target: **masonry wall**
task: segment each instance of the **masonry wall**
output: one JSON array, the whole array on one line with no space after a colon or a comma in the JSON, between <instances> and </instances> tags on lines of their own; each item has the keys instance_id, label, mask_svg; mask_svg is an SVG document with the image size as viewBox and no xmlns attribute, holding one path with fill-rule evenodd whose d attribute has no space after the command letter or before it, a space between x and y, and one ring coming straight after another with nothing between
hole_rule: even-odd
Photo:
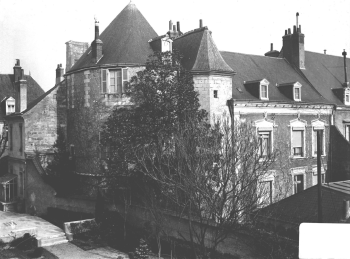
<instances>
[{"instance_id":1,"label":"masonry wall","mask_svg":"<svg viewBox=\"0 0 350 259\"><path fill-rule=\"evenodd\" d=\"M66 42L66 71L67 73L70 69L79 59L85 52L88 49L89 45L87 42L79 42L73 41L70 41Z\"/></svg>"},{"instance_id":2,"label":"masonry wall","mask_svg":"<svg viewBox=\"0 0 350 259\"><path fill-rule=\"evenodd\" d=\"M63 81L58 85L54 87L46 96L31 109L24 114L23 116L25 123L25 153L32 153L37 152L44 153L53 153L53 146L57 138L58 129L61 128L64 133L66 130L66 111L65 94L66 90L65 81Z\"/></svg>"},{"instance_id":3,"label":"masonry wall","mask_svg":"<svg viewBox=\"0 0 350 259\"><path fill-rule=\"evenodd\" d=\"M283 195L279 198L282 198L293 194L293 174L304 174L304 189L305 189L317 184L316 165L317 167L317 157L312 154L312 136L313 130L311 124L313 120L321 120L326 123L325 130L325 155L321 157L322 171L326 173L326 183L330 178L329 164L330 142L330 127L331 115L303 114L299 115L301 120L306 121L307 125L305 129L305 154L303 158L293 157L291 149L291 131L290 122L298 118L298 114L279 114L273 113L273 109L271 109L265 114L263 110L267 108L261 108L261 113L250 113L248 114L240 113L239 118L244 121L254 122L265 118L274 122L275 126L272 133L273 151L278 149L281 151L281 155L278 160L270 169L274 171L274 198L277 199L277 195Z\"/></svg>"},{"instance_id":4,"label":"masonry wall","mask_svg":"<svg viewBox=\"0 0 350 259\"><path fill-rule=\"evenodd\" d=\"M232 95L232 76L207 75L193 75L194 87L197 92L198 91L199 95L198 97L201 108L206 110L208 113L210 121L214 118L219 117L225 113L229 116L229 111L227 105L227 100L231 99ZM217 91L217 95L218 96L214 97L214 91Z\"/></svg>"},{"instance_id":5,"label":"masonry wall","mask_svg":"<svg viewBox=\"0 0 350 259\"><path fill-rule=\"evenodd\" d=\"M94 185L94 180L86 176L100 174L100 155L99 136L100 128L110 112L117 106L131 105L130 98L126 96L120 96L116 94L102 94L100 90L101 80L101 69L92 69L75 73L67 76L67 141L68 149L74 147L75 171L79 174L86 175L81 179L91 185ZM135 75L137 71L144 69L141 67L130 67L128 70L129 78ZM95 195L92 187L91 192L87 195Z\"/></svg>"}]
</instances>

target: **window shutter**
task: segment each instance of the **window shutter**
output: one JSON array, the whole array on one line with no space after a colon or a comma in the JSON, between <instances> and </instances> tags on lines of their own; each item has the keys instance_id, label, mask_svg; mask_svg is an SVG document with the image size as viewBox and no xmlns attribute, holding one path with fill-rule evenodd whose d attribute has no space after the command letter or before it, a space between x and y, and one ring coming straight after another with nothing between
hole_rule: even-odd
<instances>
[{"instance_id":1,"label":"window shutter","mask_svg":"<svg viewBox=\"0 0 350 259\"><path fill-rule=\"evenodd\" d=\"M129 80L128 69L129 68L122 68L122 93L125 93L126 91L126 85Z\"/></svg>"},{"instance_id":2,"label":"window shutter","mask_svg":"<svg viewBox=\"0 0 350 259\"><path fill-rule=\"evenodd\" d=\"M293 129L293 147L302 147L302 131L298 130L300 131L294 131Z\"/></svg>"},{"instance_id":3,"label":"window shutter","mask_svg":"<svg viewBox=\"0 0 350 259\"><path fill-rule=\"evenodd\" d=\"M106 93L107 91L107 71L106 69L102 69L101 74L101 93Z\"/></svg>"}]
</instances>

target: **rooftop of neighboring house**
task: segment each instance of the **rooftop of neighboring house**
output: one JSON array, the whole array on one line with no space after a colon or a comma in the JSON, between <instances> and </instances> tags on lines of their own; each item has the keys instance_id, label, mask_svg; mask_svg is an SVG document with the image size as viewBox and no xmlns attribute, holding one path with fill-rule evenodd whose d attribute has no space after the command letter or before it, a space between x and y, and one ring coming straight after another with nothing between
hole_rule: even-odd
<instances>
[{"instance_id":1,"label":"rooftop of neighboring house","mask_svg":"<svg viewBox=\"0 0 350 259\"><path fill-rule=\"evenodd\" d=\"M258 218L267 219L281 223L298 224L305 222L318 222L318 186L316 185L312 187L261 209L257 212ZM346 181L336 182L322 184L322 204L323 222L330 223L342 222L343 218L343 200L350 200L350 180ZM350 222L348 218L346 222Z\"/></svg>"},{"instance_id":2,"label":"rooftop of neighboring house","mask_svg":"<svg viewBox=\"0 0 350 259\"><path fill-rule=\"evenodd\" d=\"M1 102L10 97L16 98L15 86L14 79L14 74L0 74L0 100ZM23 79L26 80L27 84L27 100L28 106L40 96L45 93L44 92L44 91L40 86L31 76L32 75L23 75ZM0 120L4 119L5 114L6 116L6 111L4 111L3 106L2 104L0 107Z\"/></svg>"},{"instance_id":3,"label":"rooftop of neighboring house","mask_svg":"<svg viewBox=\"0 0 350 259\"><path fill-rule=\"evenodd\" d=\"M258 87L258 83L264 79L268 80L268 99L261 101L266 102L276 101L277 102L310 103L323 103L327 104L330 102L322 96L305 78L302 74L293 68L286 59L282 58L270 57L247 54L236 53L234 52L220 51L221 55L228 65L237 73L233 78L233 100L241 100L260 101L259 95L259 93L253 89ZM295 101L292 94L285 93L285 85L289 85L291 86L297 82L301 83L301 101ZM249 85L254 85L250 89Z\"/></svg>"},{"instance_id":4,"label":"rooftop of neighboring house","mask_svg":"<svg viewBox=\"0 0 350 259\"><path fill-rule=\"evenodd\" d=\"M157 36L157 34L138 9L134 3L130 2L116 17L101 34L99 38L102 42L102 52L104 56L94 64L92 54L92 47L90 46L87 50L68 72L68 73L76 70L93 66L99 66L115 64L126 65L136 65L145 64L148 57L152 52L152 50L148 42L151 39Z\"/></svg>"}]
</instances>

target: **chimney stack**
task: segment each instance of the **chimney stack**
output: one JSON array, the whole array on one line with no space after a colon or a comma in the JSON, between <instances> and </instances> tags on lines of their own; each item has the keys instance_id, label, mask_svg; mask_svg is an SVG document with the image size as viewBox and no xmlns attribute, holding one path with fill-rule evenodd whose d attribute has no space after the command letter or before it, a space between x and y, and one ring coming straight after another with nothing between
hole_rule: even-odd
<instances>
[{"instance_id":1,"label":"chimney stack","mask_svg":"<svg viewBox=\"0 0 350 259\"><path fill-rule=\"evenodd\" d=\"M96 63L101 59L102 55L102 47L103 43L99 38L99 23L95 18L95 38L91 45L92 51L92 58L94 63Z\"/></svg>"},{"instance_id":2,"label":"chimney stack","mask_svg":"<svg viewBox=\"0 0 350 259\"><path fill-rule=\"evenodd\" d=\"M199 28L202 28L203 26L203 22L201 18L199 21Z\"/></svg>"},{"instance_id":3,"label":"chimney stack","mask_svg":"<svg viewBox=\"0 0 350 259\"><path fill-rule=\"evenodd\" d=\"M14 82L16 82L20 80L21 78L22 80L22 69L20 65L20 59L16 59L16 63L14 67L13 66L14 72Z\"/></svg>"},{"instance_id":4,"label":"chimney stack","mask_svg":"<svg viewBox=\"0 0 350 259\"><path fill-rule=\"evenodd\" d=\"M342 54L344 58L344 67L345 81L343 85L344 87L348 87L349 85L349 83L347 79L347 70L346 57L347 53L344 48L344 52L343 50Z\"/></svg>"},{"instance_id":5,"label":"chimney stack","mask_svg":"<svg viewBox=\"0 0 350 259\"><path fill-rule=\"evenodd\" d=\"M63 69L62 64L58 64L56 70L56 83L54 84L57 84L61 82L62 80L63 82L64 76L63 78L64 74L64 67Z\"/></svg>"},{"instance_id":6,"label":"chimney stack","mask_svg":"<svg viewBox=\"0 0 350 259\"><path fill-rule=\"evenodd\" d=\"M181 22L177 21L177 28L178 32L181 32L180 27L180 23Z\"/></svg>"},{"instance_id":7,"label":"chimney stack","mask_svg":"<svg viewBox=\"0 0 350 259\"><path fill-rule=\"evenodd\" d=\"M291 64L297 68L300 69L305 69L305 60L304 39L304 34L301 33L301 25L299 25L299 20L298 22L299 14L298 12L296 15L296 25L293 26L293 34L291 34L291 31L289 27L288 32L288 33L283 36L283 45L282 49L284 50L280 53L282 53L284 58L286 58L289 62Z\"/></svg>"},{"instance_id":8,"label":"chimney stack","mask_svg":"<svg viewBox=\"0 0 350 259\"><path fill-rule=\"evenodd\" d=\"M348 220L349 216L349 200L343 200L343 220Z\"/></svg>"}]
</instances>

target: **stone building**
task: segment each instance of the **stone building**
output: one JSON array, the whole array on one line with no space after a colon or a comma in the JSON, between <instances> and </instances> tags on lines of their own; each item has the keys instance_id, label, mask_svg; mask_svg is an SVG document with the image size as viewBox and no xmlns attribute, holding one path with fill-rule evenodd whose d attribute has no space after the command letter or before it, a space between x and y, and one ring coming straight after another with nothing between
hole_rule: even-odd
<instances>
[{"instance_id":1,"label":"stone building","mask_svg":"<svg viewBox=\"0 0 350 259\"><path fill-rule=\"evenodd\" d=\"M9 210L14 209L16 202L24 198L25 166L24 154L25 150L23 141L25 132L24 124L20 122L15 125L9 122L8 117L21 113L34 104L37 98L45 92L30 75L25 75L18 58L15 65L13 74L4 74L0 75L0 96L1 100L0 109L0 130L3 141L1 148L2 156L0 160L0 210Z\"/></svg>"}]
</instances>

